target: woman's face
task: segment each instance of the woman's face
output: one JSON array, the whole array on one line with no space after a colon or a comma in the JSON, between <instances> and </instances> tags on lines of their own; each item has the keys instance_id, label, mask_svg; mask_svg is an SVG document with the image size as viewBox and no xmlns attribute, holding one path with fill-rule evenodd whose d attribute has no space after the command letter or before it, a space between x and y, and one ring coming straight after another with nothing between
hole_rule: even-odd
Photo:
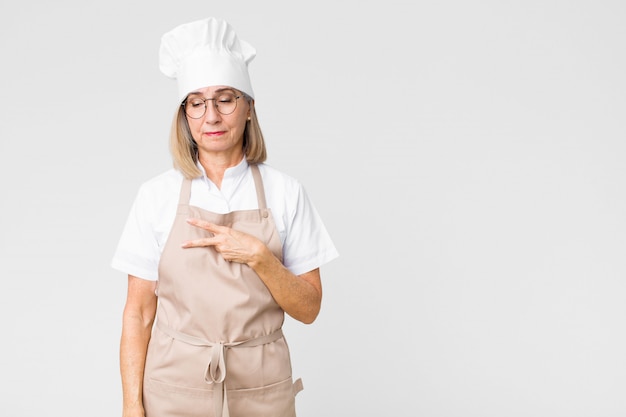
<instances>
[{"instance_id":1,"label":"woman's face","mask_svg":"<svg viewBox=\"0 0 626 417\"><path fill-rule=\"evenodd\" d=\"M200 153L229 153L241 151L244 131L247 119L250 114L250 106L242 93L230 87L224 86L212 86L196 90L187 96L186 103L187 120L192 135L197 144ZM206 111L200 118L189 117L194 111L201 114L204 109L204 100L206 100ZM237 104L233 112L229 114L222 114L231 111L233 104Z\"/></svg>"}]
</instances>

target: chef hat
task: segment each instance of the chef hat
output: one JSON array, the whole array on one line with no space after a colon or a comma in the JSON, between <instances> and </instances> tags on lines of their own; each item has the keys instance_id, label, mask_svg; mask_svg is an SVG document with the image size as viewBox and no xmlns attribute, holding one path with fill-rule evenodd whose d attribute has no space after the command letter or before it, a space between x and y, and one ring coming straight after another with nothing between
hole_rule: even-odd
<instances>
[{"instance_id":1,"label":"chef hat","mask_svg":"<svg viewBox=\"0 0 626 417\"><path fill-rule=\"evenodd\" d=\"M253 97L254 95L248 71L248 64L256 56L256 50L248 43L239 39L233 29L226 21L214 18L205 19L180 25L162 36L159 57L159 68L166 76L176 79L178 83L179 98L181 102L191 91L208 86L223 85L233 87Z\"/></svg>"}]
</instances>

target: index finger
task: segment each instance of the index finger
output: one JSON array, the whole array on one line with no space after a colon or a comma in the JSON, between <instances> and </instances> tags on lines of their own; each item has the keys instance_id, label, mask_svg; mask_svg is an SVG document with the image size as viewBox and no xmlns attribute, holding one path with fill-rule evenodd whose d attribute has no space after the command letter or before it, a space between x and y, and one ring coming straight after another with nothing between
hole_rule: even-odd
<instances>
[{"instance_id":1,"label":"index finger","mask_svg":"<svg viewBox=\"0 0 626 417\"><path fill-rule=\"evenodd\" d=\"M184 248L192 248L205 247L214 246L218 244L218 242L213 238L203 238L199 239L191 240L181 243L181 247Z\"/></svg>"},{"instance_id":2,"label":"index finger","mask_svg":"<svg viewBox=\"0 0 626 417\"><path fill-rule=\"evenodd\" d=\"M194 226L199 227L205 230L213 233L217 233L220 232L223 227L207 221L201 219L195 218L187 218L187 223Z\"/></svg>"}]
</instances>

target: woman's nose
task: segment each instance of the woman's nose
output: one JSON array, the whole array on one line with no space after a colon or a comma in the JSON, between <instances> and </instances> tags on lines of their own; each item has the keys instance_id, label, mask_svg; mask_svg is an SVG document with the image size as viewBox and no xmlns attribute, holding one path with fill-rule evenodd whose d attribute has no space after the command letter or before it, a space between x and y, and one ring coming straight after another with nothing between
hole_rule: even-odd
<instances>
[{"instance_id":1,"label":"woman's nose","mask_svg":"<svg viewBox=\"0 0 626 417\"><path fill-rule=\"evenodd\" d=\"M206 105L205 118L205 122L210 123L214 123L221 120L221 115L217 110L216 105L212 102L207 102Z\"/></svg>"}]
</instances>

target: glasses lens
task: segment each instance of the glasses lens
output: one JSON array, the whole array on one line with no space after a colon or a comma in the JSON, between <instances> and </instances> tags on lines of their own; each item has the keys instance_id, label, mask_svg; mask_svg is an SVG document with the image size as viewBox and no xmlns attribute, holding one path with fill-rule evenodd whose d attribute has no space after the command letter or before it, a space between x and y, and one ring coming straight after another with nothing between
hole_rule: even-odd
<instances>
[{"instance_id":1,"label":"glasses lens","mask_svg":"<svg viewBox=\"0 0 626 417\"><path fill-rule=\"evenodd\" d=\"M195 119L200 118L204 115L206 109L204 101L198 98L188 99L185 103L185 111L188 116Z\"/></svg>"},{"instance_id":2,"label":"glasses lens","mask_svg":"<svg viewBox=\"0 0 626 417\"><path fill-rule=\"evenodd\" d=\"M237 98L234 94L230 93L223 93L215 98L215 105L218 112L224 115L232 114L235 110L237 105Z\"/></svg>"}]
</instances>

